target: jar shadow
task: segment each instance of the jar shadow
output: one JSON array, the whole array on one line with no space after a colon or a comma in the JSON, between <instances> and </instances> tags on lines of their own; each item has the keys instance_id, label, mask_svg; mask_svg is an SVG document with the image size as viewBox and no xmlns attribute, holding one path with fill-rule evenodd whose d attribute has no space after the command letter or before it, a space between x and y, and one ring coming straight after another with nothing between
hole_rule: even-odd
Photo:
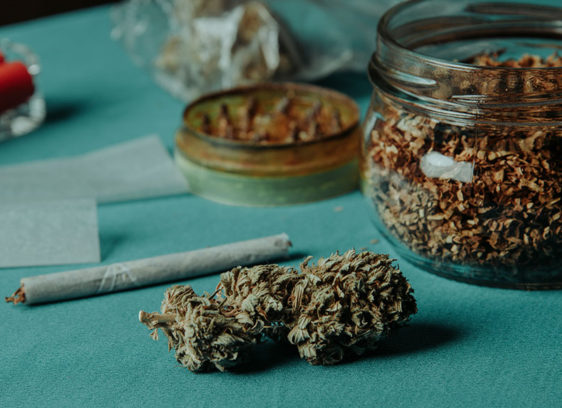
<instances>
[{"instance_id":1,"label":"jar shadow","mask_svg":"<svg viewBox=\"0 0 562 408\"><path fill-rule=\"evenodd\" d=\"M47 97L46 100L47 111L45 121L45 126L55 125L78 117L86 112L91 111L93 107L91 102L86 99L72 98L68 99L68 98Z\"/></svg>"}]
</instances>

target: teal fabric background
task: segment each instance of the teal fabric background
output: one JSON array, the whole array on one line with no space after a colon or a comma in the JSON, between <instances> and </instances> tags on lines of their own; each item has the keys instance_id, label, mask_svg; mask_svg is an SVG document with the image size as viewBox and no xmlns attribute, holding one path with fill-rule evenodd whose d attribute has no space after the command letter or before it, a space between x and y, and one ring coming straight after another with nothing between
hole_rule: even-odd
<instances>
[{"instance_id":1,"label":"teal fabric background","mask_svg":"<svg viewBox=\"0 0 562 408\"><path fill-rule=\"evenodd\" d=\"M379 351L363 359L332 367L313 367L300 360L292 349L270 344L259 346L254 362L243 372L194 375L177 364L165 341L153 342L137 318L139 310L158 311L166 285L109 295L35 307L0 304L0 406L65 406L306 407L457 407L558 407L562 398L562 291L527 292L477 287L442 279L421 271L398 258L399 265L415 289L419 310L410 325L382 344ZM119 45L110 40L108 8L99 8L0 29L0 36L29 44L41 57L43 69L39 84L47 99L49 118L43 127L32 134L0 145L0 164L79 154L156 131L170 150L183 106L153 84L148 74L134 66ZM220 205L189 195L101 206L98 210L103 264L176 252L287 231L293 241L295 258L287 264L297 264L304 255L322 256L354 247L395 254L370 223L367 206L358 191L342 197L313 204L276 208L240 208ZM352 95L365 111L371 88L363 75L338 75L321 83ZM0 295L7 295L17 288L21 277L77 268L77 266L0 269ZM197 291L212 291L219 279L215 275L189 281Z\"/></svg>"}]
</instances>

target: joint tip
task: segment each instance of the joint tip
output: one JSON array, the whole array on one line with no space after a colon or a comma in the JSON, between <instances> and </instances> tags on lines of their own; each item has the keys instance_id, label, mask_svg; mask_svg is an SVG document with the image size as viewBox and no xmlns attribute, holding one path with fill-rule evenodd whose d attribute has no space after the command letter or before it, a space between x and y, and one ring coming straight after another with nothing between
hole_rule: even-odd
<instances>
[{"instance_id":1,"label":"joint tip","mask_svg":"<svg viewBox=\"0 0 562 408\"><path fill-rule=\"evenodd\" d=\"M24 303L26 299L25 294L25 292L23 286L21 286L10 296L9 297L5 297L5 301L8 303L18 304L19 303Z\"/></svg>"}]
</instances>

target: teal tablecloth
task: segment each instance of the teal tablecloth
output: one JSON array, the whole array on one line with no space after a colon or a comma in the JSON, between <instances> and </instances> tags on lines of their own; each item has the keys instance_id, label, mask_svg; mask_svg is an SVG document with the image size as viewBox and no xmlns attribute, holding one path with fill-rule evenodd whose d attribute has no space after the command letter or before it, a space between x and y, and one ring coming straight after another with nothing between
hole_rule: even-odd
<instances>
[{"instance_id":1,"label":"teal tablecloth","mask_svg":"<svg viewBox=\"0 0 562 408\"><path fill-rule=\"evenodd\" d=\"M271 345L261 347L253 365L243 373L192 374L177 364L165 341L154 343L136 317L140 309L157 311L166 285L110 295L36 307L0 304L0 407L71 406L298 407L445 407L462 406L485 407L559 407L562 400L562 292L527 292L477 287L442 279L420 271L398 258L400 266L415 288L420 310L409 326L384 343L379 352L364 359L333 367L313 367L300 360L292 350ZM0 145L0 164L78 154L156 131L170 149L173 145L173 133L179 122L183 105L155 86L147 74L134 66L119 45L109 39L110 24L107 7L1 28L0 36L29 44L41 57L43 68L40 85L47 98L49 116L45 125L29 136ZM335 199L307 205L263 209L227 207L189 195L101 206L99 216L103 264L180 251L287 231L293 240L295 253L321 256L337 250L366 247L395 255L369 222L366 204L358 192ZM363 76L341 75L323 83L353 95L365 110L371 87ZM0 295L10 294L24 276L76 268L75 266L0 270ZM212 291L217 281L217 275L189 281L197 291Z\"/></svg>"}]
</instances>

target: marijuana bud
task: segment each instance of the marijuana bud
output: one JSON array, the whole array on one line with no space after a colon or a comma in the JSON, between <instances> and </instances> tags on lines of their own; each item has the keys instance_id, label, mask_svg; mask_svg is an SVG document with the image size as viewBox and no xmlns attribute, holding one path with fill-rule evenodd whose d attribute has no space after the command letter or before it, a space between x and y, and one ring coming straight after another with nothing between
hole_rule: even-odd
<instances>
[{"instance_id":1,"label":"marijuana bud","mask_svg":"<svg viewBox=\"0 0 562 408\"><path fill-rule=\"evenodd\" d=\"M300 356L312 364L337 364L349 353L357 355L376 348L378 341L395 328L406 323L417 310L412 288L388 256L365 252L357 253L352 250L342 255L336 254L310 265L311 256L301 264L301 274L293 269L276 265L261 265L250 268L238 267L222 274L215 295L197 296L190 286L174 286L166 291L160 314L140 312L140 320L152 330L155 339L160 328L167 337L170 349L175 348L177 360L192 371L203 371L215 368L223 371L245 361L251 347L267 336L276 341L286 341L297 346Z\"/></svg>"},{"instance_id":2,"label":"marijuana bud","mask_svg":"<svg viewBox=\"0 0 562 408\"><path fill-rule=\"evenodd\" d=\"M216 299L206 296L197 296L190 286L175 286L167 289L161 309L163 314L140 312L140 320L151 329L154 329L153 338L157 339L157 329L162 329L168 340L169 349L175 349L175 356L178 362L194 372L208 371L214 368L223 371L238 364L247 358L250 347L257 343L261 334L259 330L253 330L244 319L238 319L235 313L229 308L224 308Z\"/></svg>"},{"instance_id":3,"label":"marijuana bud","mask_svg":"<svg viewBox=\"0 0 562 408\"><path fill-rule=\"evenodd\" d=\"M316 265L309 265L311 257L307 258L301 265L301 271L304 278L293 290L292 302L295 313L292 321L286 323L291 329L288 335L289 342L297 346L302 357L312 364L335 364L341 361L347 352L360 355L369 350L375 349L379 340L389 334L392 329L405 323L417 310L412 288L400 271L392 265L393 260L386 255L380 255L369 252L356 253L352 250L342 255L336 254L324 259L319 259Z\"/></svg>"},{"instance_id":4,"label":"marijuana bud","mask_svg":"<svg viewBox=\"0 0 562 408\"><path fill-rule=\"evenodd\" d=\"M217 290L222 290L219 296L224 296L224 305L239 310L239 314L255 329L262 329L265 335L275 340L285 339L287 330L283 322L291 318L292 312L287 305L292 288L299 278L297 271L293 269L276 265L260 265L249 268L245 267L237 267L228 272L222 274Z\"/></svg>"}]
</instances>

